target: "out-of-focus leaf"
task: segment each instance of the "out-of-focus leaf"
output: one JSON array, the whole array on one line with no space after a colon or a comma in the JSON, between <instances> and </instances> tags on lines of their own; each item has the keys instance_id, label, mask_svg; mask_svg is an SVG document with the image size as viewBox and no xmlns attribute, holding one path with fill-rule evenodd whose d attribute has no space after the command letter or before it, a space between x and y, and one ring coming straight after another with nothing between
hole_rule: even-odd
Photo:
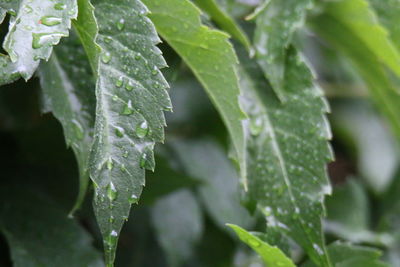
<instances>
[{"instance_id":1,"label":"out-of-focus leaf","mask_svg":"<svg viewBox=\"0 0 400 267\"><path fill-rule=\"evenodd\" d=\"M53 45L57 45L62 37L68 36L71 20L77 18L77 4L76 0L64 0L56 2L49 0L36 0L28 1L22 0L6 1L0 1L0 22L4 17L4 11L7 11L11 16L8 35L4 39L3 46L8 55L0 55L0 62L1 66L0 77L0 85L12 82L21 75L26 81L32 76L39 64L41 59L48 60L51 54Z\"/></svg>"},{"instance_id":2,"label":"out-of-focus leaf","mask_svg":"<svg viewBox=\"0 0 400 267\"><path fill-rule=\"evenodd\" d=\"M244 185L246 187L245 149L244 132L242 125L242 120L245 116L240 108L238 99L239 93L238 77L236 72L237 64L237 59L234 51L231 45L228 41L228 36L222 32L212 30L201 24L200 17L200 10L190 2L186 0L167 0L159 1L143 0L152 13L149 16L156 26L158 32L182 58L202 84L216 108L220 113L225 124L230 134L239 164Z\"/></svg>"},{"instance_id":3,"label":"out-of-focus leaf","mask_svg":"<svg viewBox=\"0 0 400 267\"><path fill-rule=\"evenodd\" d=\"M256 56L259 64L264 72L265 76L270 82L279 99L283 101L287 98L284 85L287 49L291 43L294 32L304 24L306 14L308 9L312 8L314 0L265 0L255 12L256 20L256 29L254 35L254 44L256 52Z\"/></svg>"},{"instance_id":4,"label":"out-of-focus leaf","mask_svg":"<svg viewBox=\"0 0 400 267\"><path fill-rule=\"evenodd\" d=\"M157 171L155 172L148 171L146 174L146 186L143 191L140 203L145 205L154 203L157 199L161 197L179 189L193 187L201 183L201 181L187 176L182 173L177 171L171 167L165 158L155 156L157 164Z\"/></svg>"},{"instance_id":5,"label":"out-of-focus leaf","mask_svg":"<svg viewBox=\"0 0 400 267\"><path fill-rule=\"evenodd\" d=\"M224 228L226 223L231 222L246 227L250 227L252 221L246 209L241 206L239 196L239 179L234 168L228 159L226 155L216 143L210 140L176 141L172 143L172 147L177 154L179 159L182 163L184 168L189 175L203 182L203 185L199 186L199 192L201 199L212 218L219 227Z\"/></svg>"},{"instance_id":6,"label":"out-of-focus leaf","mask_svg":"<svg viewBox=\"0 0 400 267\"><path fill-rule=\"evenodd\" d=\"M357 146L356 154L358 155L358 166L361 177L365 179L370 188L377 193L383 193L390 183L398 164L399 155L396 149L395 141L388 131L386 126L383 121L379 118L374 110L368 104L363 101L354 101L350 102L346 102L334 106L333 119L337 125L345 130L354 141Z\"/></svg>"},{"instance_id":7,"label":"out-of-focus leaf","mask_svg":"<svg viewBox=\"0 0 400 267\"><path fill-rule=\"evenodd\" d=\"M165 121L163 111L171 109L171 104L166 90L168 85L159 69L167 66L156 44L160 42L153 25L147 17L148 9L138 0L127 0L115 2L111 2L104 0L95 0L93 4L99 31L96 37L95 22L92 9L89 4L81 6L87 9L81 12L75 27L81 38L86 50L96 49L94 54L88 54L92 65L95 69L97 78L96 87L96 96L97 102L94 141L90 157L90 175L95 185L94 209L103 236L106 255L106 263L112 267L119 234L124 221L128 217L131 204L138 202L143 187L145 183L145 169L154 169L155 165L153 151L155 142L163 141ZM85 30L88 20L90 27L89 35Z\"/></svg>"},{"instance_id":8,"label":"out-of-focus leaf","mask_svg":"<svg viewBox=\"0 0 400 267\"><path fill-rule=\"evenodd\" d=\"M375 54L364 40L354 33L352 28L344 22L338 19L345 19L340 16L336 17L327 12L312 19L312 25L318 34L331 44L334 48L343 53L349 58L368 87L371 96L377 107L383 114L387 118L396 137L400 139L400 122L397 115L400 114L400 97L390 79L386 70L382 64L382 59ZM364 33L372 38L377 37L366 28ZM331 4L343 4L343 0L339 2L328 2ZM382 48L382 53L385 53L386 49ZM375 30L374 24L369 25ZM349 0L348 2L353 2L353 0ZM332 9L335 5L331 8L328 8L328 10Z\"/></svg>"},{"instance_id":9,"label":"out-of-focus leaf","mask_svg":"<svg viewBox=\"0 0 400 267\"><path fill-rule=\"evenodd\" d=\"M258 253L262 258L264 263L268 266L292 267L295 267L295 265L290 258L289 258L277 247L272 246L266 243L253 234L248 232L240 227L232 224L227 225L232 228L240 239Z\"/></svg>"},{"instance_id":10,"label":"out-of-focus leaf","mask_svg":"<svg viewBox=\"0 0 400 267\"><path fill-rule=\"evenodd\" d=\"M273 228L289 236L305 249L312 260L322 266L330 266L329 259L325 249L324 238L322 231L321 220L324 215L323 198L332 191L326 172L326 163L332 160L333 156L328 140L331 136L330 127L325 115L329 108L321 90L313 82L313 75L300 55L292 47L287 52L284 91L287 98L285 103L281 103L267 84L260 69L246 58L240 58L244 68L241 72L241 87L244 95L242 101L244 109L249 114L248 153L248 170L249 184L248 197L266 217L268 228Z\"/></svg>"},{"instance_id":11,"label":"out-of-focus leaf","mask_svg":"<svg viewBox=\"0 0 400 267\"><path fill-rule=\"evenodd\" d=\"M220 8L216 0L195 0L196 5L198 6L210 15L213 20L224 30L230 34L244 45L249 52L251 48L250 42L246 35L241 28L229 14L225 13L223 9Z\"/></svg>"},{"instance_id":12,"label":"out-of-focus leaf","mask_svg":"<svg viewBox=\"0 0 400 267\"><path fill-rule=\"evenodd\" d=\"M328 251L331 257L334 266L341 267L388 267L390 266L380 260L382 254L379 250L372 248L352 245L347 243L336 242L328 246ZM303 267L313 267L319 266L309 262L301 266Z\"/></svg>"},{"instance_id":13,"label":"out-of-focus leaf","mask_svg":"<svg viewBox=\"0 0 400 267\"><path fill-rule=\"evenodd\" d=\"M324 7L324 15L334 20L349 31L351 32L351 37L359 39L378 60L389 68L400 77L400 53L393 44L386 29L382 27L374 11L370 6L368 0L340 0L336 1L326 1L326 5ZM340 36L334 35L330 38L336 38Z\"/></svg>"},{"instance_id":14,"label":"out-of-focus leaf","mask_svg":"<svg viewBox=\"0 0 400 267\"><path fill-rule=\"evenodd\" d=\"M203 229L203 221L201 209L196 199L190 191L186 190L181 190L158 200L155 204L152 210L152 223L157 233L157 237L160 244L166 252L169 265L173 267L180 266L192 256L195 246L199 241L202 235Z\"/></svg>"},{"instance_id":15,"label":"out-of-focus leaf","mask_svg":"<svg viewBox=\"0 0 400 267\"><path fill-rule=\"evenodd\" d=\"M88 162L92 139L95 111L95 87L92 76L92 73L84 51L75 36L71 36L56 47L49 61L42 64L39 69L39 73L43 96L44 110L47 112L52 112L62 125L67 145L73 149L79 166L80 180L80 187L78 197L75 205L71 212L71 214L80 206L84 199L89 180Z\"/></svg>"},{"instance_id":16,"label":"out-of-focus leaf","mask_svg":"<svg viewBox=\"0 0 400 267\"><path fill-rule=\"evenodd\" d=\"M104 266L101 260L101 255L90 245L91 241L89 235L74 221L67 218L67 214L63 213L52 201L20 186L14 188L2 187L0 194L1 199L0 214L0 228L9 243L13 264L17 267L62 266L68 267L73 266L91 267Z\"/></svg>"}]
</instances>

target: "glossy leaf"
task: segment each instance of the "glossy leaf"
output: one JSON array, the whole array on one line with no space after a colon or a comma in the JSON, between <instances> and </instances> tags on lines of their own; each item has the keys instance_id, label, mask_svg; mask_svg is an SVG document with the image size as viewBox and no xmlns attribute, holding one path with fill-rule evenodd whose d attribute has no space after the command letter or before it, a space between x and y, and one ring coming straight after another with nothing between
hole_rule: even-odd
<instances>
[{"instance_id":1,"label":"glossy leaf","mask_svg":"<svg viewBox=\"0 0 400 267\"><path fill-rule=\"evenodd\" d=\"M212 19L217 23L220 28L224 30L243 44L249 52L251 49L251 44L243 30L241 28L230 15L225 12L218 4L215 0L195 0L196 5L209 14Z\"/></svg>"},{"instance_id":2,"label":"glossy leaf","mask_svg":"<svg viewBox=\"0 0 400 267\"><path fill-rule=\"evenodd\" d=\"M78 161L80 177L80 186L78 198L71 214L80 206L84 199L89 181L88 161L92 140L95 111L95 86L93 81L92 74L86 55L76 36L71 36L54 49L53 53L49 61L41 65L39 69L39 73L43 96L44 111L52 113L62 124L67 145L72 148Z\"/></svg>"},{"instance_id":3,"label":"glossy leaf","mask_svg":"<svg viewBox=\"0 0 400 267\"><path fill-rule=\"evenodd\" d=\"M241 72L241 87L244 95L242 101L244 109L249 114L248 153L248 168L249 186L248 197L267 218L267 228L273 228L291 237L305 249L314 262L322 266L330 266L329 259L325 250L323 233L321 227L321 220L324 214L323 201L325 194L329 194L331 190L326 171L326 165L333 157L328 141L331 136L329 124L325 116L329 109L321 91L313 82L313 75L301 57L292 46L287 52L285 79L284 89L288 100L283 104L279 101L267 84L260 69L245 58L241 59L244 68Z\"/></svg>"},{"instance_id":4,"label":"glossy leaf","mask_svg":"<svg viewBox=\"0 0 400 267\"><path fill-rule=\"evenodd\" d=\"M186 0L144 0L143 2L147 5L151 12L149 16L155 24L158 32L180 56L189 67L204 87L211 100L221 115L231 137L241 171L244 186L246 186L246 173L244 151L245 147L244 136L242 125L242 120L245 116L240 108L238 101L239 91L238 80L236 72L237 65L237 61L235 53L231 45L228 41L228 36L222 32L210 29L200 23L200 11L190 2Z\"/></svg>"},{"instance_id":5,"label":"glossy leaf","mask_svg":"<svg viewBox=\"0 0 400 267\"><path fill-rule=\"evenodd\" d=\"M264 0L263 3L259 6L254 15L256 18L256 27L254 35L254 45L258 62L262 69L266 77L270 82L279 99L283 101L286 100L286 96L284 87L285 65L287 49L292 41L294 32L299 28L303 26L308 9L312 8L314 0Z\"/></svg>"},{"instance_id":6,"label":"glossy leaf","mask_svg":"<svg viewBox=\"0 0 400 267\"><path fill-rule=\"evenodd\" d=\"M87 52L98 44L101 48L101 54L89 56L89 60L98 59L92 66L97 66L96 99L97 99L94 141L90 158L90 174L95 186L94 210L104 239L106 255L106 263L111 266L114 260L116 246L121 228L124 222L128 217L131 204L138 202L143 187L145 183L145 169L154 169L154 160L153 151L154 143L164 139L163 127L165 123L163 111L171 109L171 104L166 90L168 86L159 69L167 66L159 50L156 46L160 41L151 22L147 17L147 9L139 0L127 0L111 3L105 0L93 1L99 32L97 36L93 36L94 30L91 34L79 33ZM77 20L77 30L84 29L86 21L84 16ZM89 15L89 21L93 21L90 14L90 5L88 11L82 13Z\"/></svg>"},{"instance_id":7,"label":"glossy leaf","mask_svg":"<svg viewBox=\"0 0 400 267\"><path fill-rule=\"evenodd\" d=\"M180 266L191 257L202 236L203 228L203 216L201 208L194 195L188 190L180 190L158 200L155 204L152 210L152 223L155 229L159 243L166 253L169 266Z\"/></svg>"},{"instance_id":8,"label":"glossy leaf","mask_svg":"<svg viewBox=\"0 0 400 267\"><path fill-rule=\"evenodd\" d=\"M3 187L0 193L2 203L8 203L0 206L0 229L9 243L13 266L20 267L56 266L99 267L104 266L101 260L100 254L91 245L91 239L86 231L82 228L74 221L67 218L67 214L62 211L53 201L42 196L37 193L20 186L13 188Z\"/></svg>"},{"instance_id":9,"label":"glossy leaf","mask_svg":"<svg viewBox=\"0 0 400 267\"><path fill-rule=\"evenodd\" d=\"M49 0L40 0L26 1L22 0L10 1L2 0L0 3L0 10L6 10L11 16L9 27L9 31L4 40L3 48L9 55L1 55L1 59L2 69L0 73L0 85L13 82L20 74L26 81L32 76L39 64L41 59L48 60L51 54L53 46L59 43L61 37L68 36L71 23L71 19L77 18L77 5L76 0L64 0L56 2Z\"/></svg>"},{"instance_id":10,"label":"glossy leaf","mask_svg":"<svg viewBox=\"0 0 400 267\"><path fill-rule=\"evenodd\" d=\"M290 258L287 257L278 247L272 246L262 240L256 236L240 227L232 224L228 224L229 227L232 228L240 239L249 246L260 255L262 259L266 266L292 267L295 267L295 265Z\"/></svg>"}]
</instances>

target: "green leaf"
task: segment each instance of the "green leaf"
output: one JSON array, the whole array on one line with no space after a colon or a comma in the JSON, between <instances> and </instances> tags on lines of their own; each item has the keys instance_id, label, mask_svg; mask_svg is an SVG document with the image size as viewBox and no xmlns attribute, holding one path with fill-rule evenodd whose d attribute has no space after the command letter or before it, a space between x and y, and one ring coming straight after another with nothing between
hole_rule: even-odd
<instances>
[{"instance_id":1,"label":"green leaf","mask_svg":"<svg viewBox=\"0 0 400 267\"><path fill-rule=\"evenodd\" d=\"M158 32L181 57L190 68L204 87L211 100L221 115L231 137L240 166L241 174L245 188L246 186L245 150L244 133L242 125L242 121L245 117L239 105L238 100L239 93L238 78L236 73L237 65L237 61L235 53L231 45L228 41L228 36L222 32L210 29L200 23L200 10L187 0L144 0L143 2L147 5L151 12L149 16L155 24Z\"/></svg>"},{"instance_id":2,"label":"green leaf","mask_svg":"<svg viewBox=\"0 0 400 267\"><path fill-rule=\"evenodd\" d=\"M73 220L67 218L67 214L63 212L55 205L53 201L24 188L19 187L2 187L0 194L2 203L8 203L0 206L0 228L9 244L13 266L20 267L56 266L65 267L75 266L87 267L104 266L101 260L101 255L91 245L91 239L88 234Z\"/></svg>"},{"instance_id":3,"label":"green leaf","mask_svg":"<svg viewBox=\"0 0 400 267\"><path fill-rule=\"evenodd\" d=\"M167 66L159 50L156 46L160 41L151 22L147 17L147 9L139 0L125 0L114 3L104 0L97 0L93 2L95 9L95 16L98 23L99 34L95 37L95 23L90 11L90 5L84 6L89 9L81 13L87 15L93 29L90 34L80 33L81 38L87 52L98 44L101 48L101 54L89 55L89 60L98 60L90 65L97 67L96 97L97 101L94 141L90 157L90 175L95 185L94 209L103 236L106 255L106 263L112 267L119 234L124 221L128 218L131 204L137 203L145 182L145 169L154 169L154 162L153 149L155 142L163 141L164 137L163 126L165 126L163 110L171 110L171 104L166 90L168 86L159 69ZM86 22L86 15L78 18L76 28L78 32L85 28Z\"/></svg>"},{"instance_id":4,"label":"green leaf","mask_svg":"<svg viewBox=\"0 0 400 267\"><path fill-rule=\"evenodd\" d=\"M239 180L235 168L228 159L225 153L218 144L210 140L203 139L189 141L175 140L171 145L178 158L182 165L184 170L191 176L203 182L198 188L200 197L206 209L215 223L223 229L225 228L225 224L229 222L248 227L252 226L252 221L250 216L246 209L240 204Z\"/></svg>"},{"instance_id":5,"label":"green leaf","mask_svg":"<svg viewBox=\"0 0 400 267\"><path fill-rule=\"evenodd\" d=\"M314 262L321 266L330 266L329 259L325 250L323 233L321 227L321 219L324 214L323 201L325 194L329 194L331 190L326 171L326 165L333 157L328 141L331 136L330 127L325 115L329 108L321 90L313 82L313 76L310 70L292 46L287 52L287 58L285 63L284 92L287 97L286 103L281 103L268 86L259 67L243 57L242 63L244 67L241 71L241 86L243 93L242 104L250 119L248 128L250 129L247 140L249 189L248 194L250 201L257 204L257 208L266 216L268 228L274 228L291 237L303 247Z\"/></svg>"},{"instance_id":6,"label":"green leaf","mask_svg":"<svg viewBox=\"0 0 400 267\"><path fill-rule=\"evenodd\" d=\"M373 9L371 9L367 0L341 0L339 1L335 1L329 2L324 6L326 15L340 23L340 25L346 27L349 32L351 32L353 38L356 38L363 42L363 43L376 58L400 77L400 53L396 49L389 37L387 30L381 25Z\"/></svg>"},{"instance_id":7,"label":"green leaf","mask_svg":"<svg viewBox=\"0 0 400 267\"><path fill-rule=\"evenodd\" d=\"M347 267L390 267L385 263L379 260L382 254L379 250L372 248L352 245L347 243L336 242L328 246L328 251L332 259L334 266ZM309 262L301 266L305 267L309 267L320 266Z\"/></svg>"},{"instance_id":8,"label":"green leaf","mask_svg":"<svg viewBox=\"0 0 400 267\"><path fill-rule=\"evenodd\" d=\"M385 28L389 33L391 40L393 40L393 45L400 51L400 28L396 26L400 23L400 19L398 15L400 12L400 2L397 0L387 0L383 1L379 0L369 0L370 5L375 11L378 16L379 20Z\"/></svg>"},{"instance_id":9,"label":"green leaf","mask_svg":"<svg viewBox=\"0 0 400 267\"><path fill-rule=\"evenodd\" d=\"M169 266L180 266L192 256L194 250L202 237L203 227L203 216L201 208L193 194L188 190L180 190L158 200L155 204L152 210L152 223L155 229L159 243L166 253Z\"/></svg>"},{"instance_id":10,"label":"green leaf","mask_svg":"<svg viewBox=\"0 0 400 267\"><path fill-rule=\"evenodd\" d=\"M68 36L71 20L77 18L77 5L76 0L64 0L56 2L49 0L36 0L30 1L20 0L10 1L2 0L0 3L0 10L6 10L11 16L10 20L9 31L4 40L3 47L8 54L7 56L1 55L0 65L2 63L2 70L0 73L0 85L13 82L20 74L26 81L32 76L39 64L41 59L48 60L52 51L52 46L57 44L62 37ZM0 14L0 21L2 16Z\"/></svg>"},{"instance_id":11,"label":"green leaf","mask_svg":"<svg viewBox=\"0 0 400 267\"><path fill-rule=\"evenodd\" d=\"M48 62L41 64L39 71L40 81L42 89L44 107L45 111L53 113L63 126L66 142L74 151L79 166L80 182L80 187L77 200L71 212L72 215L76 209L79 208L84 199L89 181L88 162L92 140L95 110L95 87L92 77L92 73L84 51L75 35L66 39L54 49L52 56Z\"/></svg>"},{"instance_id":12,"label":"green leaf","mask_svg":"<svg viewBox=\"0 0 400 267\"><path fill-rule=\"evenodd\" d=\"M331 45L337 50L344 54L348 58L365 82L368 88L373 101L377 104L377 106L390 123L392 130L396 137L400 139L400 122L397 115L400 114L400 97L396 91L397 90L389 77L387 72L382 63L382 60L362 38L355 34L353 29L344 21L338 20L343 18L331 15L329 11L341 3L345 6L342 2L332 2L333 6L327 8L328 13L324 13L317 17L313 18L311 22L314 30ZM371 27L376 30L381 28L371 23ZM390 51L382 48L381 52ZM369 36L375 36L375 34L368 33ZM360 0L348 0L351 2ZM366 31L369 32L368 28Z\"/></svg>"},{"instance_id":13,"label":"green leaf","mask_svg":"<svg viewBox=\"0 0 400 267\"><path fill-rule=\"evenodd\" d=\"M301 27L304 23L307 11L313 7L314 0L264 0L263 4L261 4L254 15L256 18L256 29L254 35L254 44L256 52L256 58L263 71L265 76L269 81L280 100L285 101L286 97L284 86L285 68L285 64L287 49L292 41L293 35L297 29Z\"/></svg>"},{"instance_id":14,"label":"green leaf","mask_svg":"<svg viewBox=\"0 0 400 267\"><path fill-rule=\"evenodd\" d=\"M239 41L245 46L248 51L252 50L251 49L251 45L246 35L241 28L230 15L225 12L218 5L215 0L195 0L196 5L208 13L211 17L218 25L220 27Z\"/></svg>"},{"instance_id":15,"label":"green leaf","mask_svg":"<svg viewBox=\"0 0 400 267\"><path fill-rule=\"evenodd\" d=\"M231 228L232 228L240 239L242 241L248 245L261 256L266 266L295 267L295 265L290 258L289 258L277 247L272 246L266 243L253 234L248 232L240 227L232 224L226 224Z\"/></svg>"}]
</instances>

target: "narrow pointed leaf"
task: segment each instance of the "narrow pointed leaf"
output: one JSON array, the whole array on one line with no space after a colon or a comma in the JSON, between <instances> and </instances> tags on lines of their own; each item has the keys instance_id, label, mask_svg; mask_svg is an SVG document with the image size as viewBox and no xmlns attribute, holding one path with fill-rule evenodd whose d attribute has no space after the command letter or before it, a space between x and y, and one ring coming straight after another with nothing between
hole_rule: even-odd
<instances>
[{"instance_id":1,"label":"narrow pointed leaf","mask_svg":"<svg viewBox=\"0 0 400 267\"><path fill-rule=\"evenodd\" d=\"M370 6L368 0L341 0L337 1L328 2L325 7L325 14L338 22L349 30L353 37L361 40L370 51L381 62L389 68L400 77L400 53L393 44L386 29L382 27L374 11Z\"/></svg>"},{"instance_id":2,"label":"narrow pointed leaf","mask_svg":"<svg viewBox=\"0 0 400 267\"><path fill-rule=\"evenodd\" d=\"M91 239L87 232L73 220L67 218L67 214L62 212L58 206L51 200L20 186L16 187L3 187L0 192L1 199L1 203L8 203L0 206L0 230L4 235L9 244L13 266L20 267L28 267L51 266L68 267L72 266L83 267L100 267L104 265L101 259L101 254L96 251L91 245Z\"/></svg>"},{"instance_id":3,"label":"narrow pointed leaf","mask_svg":"<svg viewBox=\"0 0 400 267\"><path fill-rule=\"evenodd\" d=\"M89 154L92 142L95 110L95 87L91 70L84 51L75 35L67 38L58 46L54 50L52 56L48 62L41 64L39 71L40 81L42 89L44 108L46 112L52 112L62 125L67 145L73 149L79 166L80 182L79 194L75 205L71 212L71 214L80 206L84 199L89 180L88 164Z\"/></svg>"},{"instance_id":4,"label":"narrow pointed leaf","mask_svg":"<svg viewBox=\"0 0 400 267\"><path fill-rule=\"evenodd\" d=\"M252 248L255 251L259 254L263 261L266 266L294 267L295 265L290 258L287 257L278 247L272 246L262 240L256 236L240 227L232 224L226 224L231 228L232 228L240 239L242 241Z\"/></svg>"},{"instance_id":5,"label":"narrow pointed leaf","mask_svg":"<svg viewBox=\"0 0 400 267\"><path fill-rule=\"evenodd\" d=\"M307 11L313 7L314 0L264 0L264 3L258 9L255 14L256 18L256 29L254 35L254 45L258 62L264 72L265 76L270 82L275 92L278 96L280 100L284 101L286 97L284 86L286 51L292 40L294 32L304 24Z\"/></svg>"},{"instance_id":6,"label":"narrow pointed leaf","mask_svg":"<svg viewBox=\"0 0 400 267\"><path fill-rule=\"evenodd\" d=\"M267 85L260 70L244 58L243 62L245 67L241 73L241 85L244 95L242 103L245 111L249 114L248 155L249 199L256 203L258 208L266 216L268 228L275 228L281 232L290 236L304 248L312 259L321 266L330 266L329 259L326 253L321 225L321 220L324 214L323 201L325 194L329 194L331 190L326 171L326 165L333 157L328 141L331 136L330 129L325 113L329 110L321 90L313 84L313 74L292 46L287 52L285 80L285 94L287 98L286 103L282 104Z\"/></svg>"},{"instance_id":7,"label":"narrow pointed leaf","mask_svg":"<svg viewBox=\"0 0 400 267\"><path fill-rule=\"evenodd\" d=\"M111 2L104 0L97 0L92 2L95 8L95 14L99 31L97 36L93 36L94 30L88 36L83 32L79 33L87 52L98 44L102 50L100 54L89 55L89 60L98 60L91 65L97 67L96 97L97 101L94 141L90 158L90 174L95 186L94 210L104 239L106 255L106 263L112 267L119 234L124 221L128 218L131 204L137 203L145 182L145 169L154 169L154 162L153 149L155 142L163 141L165 121L163 111L171 109L171 104L166 90L168 86L159 69L167 66L159 50L156 46L160 41L151 22L147 17L147 9L139 0L127 0L115 2ZM76 28L78 32L83 29L86 22L85 17L79 17ZM89 15L89 20L93 21L90 11L90 5L86 5L89 10L81 13Z\"/></svg>"},{"instance_id":8,"label":"narrow pointed leaf","mask_svg":"<svg viewBox=\"0 0 400 267\"><path fill-rule=\"evenodd\" d=\"M52 47L58 43L62 37L68 36L71 23L71 19L77 18L77 5L76 0L64 0L56 2L49 0L35 0L31 1L23 0L8 1L2 0L0 3L0 9L5 10L11 15L9 29L9 31L4 40L3 47L8 54L1 56L2 71L0 73L0 85L14 81L20 75L26 80L32 76L39 64L41 59L48 60L52 51Z\"/></svg>"},{"instance_id":9,"label":"narrow pointed leaf","mask_svg":"<svg viewBox=\"0 0 400 267\"><path fill-rule=\"evenodd\" d=\"M190 68L204 87L211 100L221 115L231 137L240 166L242 178L246 187L246 180L244 152L245 145L242 124L242 120L245 116L240 108L238 101L239 90L237 74L236 75L237 61L235 53L231 45L228 41L228 36L221 32L210 29L200 23L200 10L190 2L186 0L165 0L161 1L145 0L143 2L147 5L151 12L149 16L155 24L158 32L176 51Z\"/></svg>"},{"instance_id":10,"label":"narrow pointed leaf","mask_svg":"<svg viewBox=\"0 0 400 267\"><path fill-rule=\"evenodd\" d=\"M209 14L214 21L218 24L218 26L230 34L244 45L249 52L251 49L251 45L249 39L241 28L230 15L223 11L219 6L216 0L195 0L196 5Z\"/></svg>"},{"instance_id":11,"label":"narrow pointed leaf","mask_svg":"<svg viewBox=\"0 0 400 267\"><path fill-rule=\"evenodd\" d=\"M377 107L387 119L391 126L393 132L397 138L400 138L400 122L397 115L400 114L400 97L395 86L389 76L379 57L371 49L364 39L358 37L348 25L328 13L324 13L310 21L313 28L318 34L337 50L347 56L347 57L355 67L359 74L365 82L368 88L372 99L377 105Z\"/></svg>"}]
</instances>

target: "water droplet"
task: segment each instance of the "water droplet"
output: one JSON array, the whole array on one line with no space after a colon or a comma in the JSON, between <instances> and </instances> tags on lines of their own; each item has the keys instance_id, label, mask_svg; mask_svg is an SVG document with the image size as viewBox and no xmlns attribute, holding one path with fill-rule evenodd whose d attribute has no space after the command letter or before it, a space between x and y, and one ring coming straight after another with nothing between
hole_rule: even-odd
<instances>
[{"instance_id":1,"label":"water droplet","mask_svg":"<svg viewBox=\"0 0 400 267\"><path fill-rule=\"evenodd\" d=\"M112 170L113 168L114 163L113 162L112 158L110 158L108 159L106 165L107 163L107 168L108 170Z\"/></svg>"},{"instance_id":2,"label":"water droplet","mask_svg":"<svg viewBox=\"0 0 400 267\"><path fill-rule=\"evenodd\" d=\"M40 20L41 24L48 26L52 26L56 25L61 24L62 20L62 19L58 17L48 16L43 16Z\"/></svg>"},{"instance_id":3,"label":"water droplet","mask_svg":"<svg viewBox=\"0 0 400 267\"><path fill-rule=\"evenodd\" d=\"M158 72L156 68L155 67L152 71L152 75L154 76L158 74Z\"/></svg>"},{"instance_id":4,"label":"water droplet","mask_svg":"<svg viewBox=\"0 0 400 267\"><path fill-rule=\"evenodd\" d=\"M116 101L120 98L116 95L113 95L112 98L113 101Z\"/></svg>"},{"instance_id":5,"label":"water droplet","mask_svg":"<svg viewBox=\"0 0 400 267\"><path fill-rule=\"evenodd\" d=\"M114 215L113 217L112 215L109 219L109 222L112 223L115 221Z\"/></svg>"},{"instance_id":6,"label":"water droplet","mask_svg":"<svg viewBox=\"0 0 400 267\"><path fill-rule=\"evenodd\" d=\"M147 122L148 121L144 121L136 127L136 134L139 138L143 138L148 134L149 130Z\"/></svg>"},{"instance_id":7,"label":"water droplet","mask_svg":"<svg viewBox=\"0 0 400 267\"><path fill-rule=\"evenodd\" d=\"M117 23L117 27L119 31L120 29L120 31L123 30L123 29L125 25L125 21L122 17Z\"/></svg>"},{"instance_id":8,"label":"water droplet","mask_svg":"<svg viewBox=\"0 0 400 267\"><path fill-rule=\"evenodd\" d=\"M54 5L54 9L59 10L64 10L66 7L66 5L62 3L58 3Z\"/></svg>"},{"instance_id":9,"label":"water droplet","mask_svg":"<svg viewBox=\"0 0 400 267\"><path fill-rule=\"evenodd\" d=\"M103 53L101 58L103 63L107 64L108 63L111 61L111 54L108 52L104 52L106 53Z\"/></svg>"},{"instance_id":10,"label":"water droplet","mask_svg":"<svg viewBox=\"0 0 400 267\"><path fill-rule=\"evenodd\" d=\"M118 137L122 138L124 135L124 129L120 127L116 126L115 129L115 133L117 136Z\"/></svg>"},{"instance_id":11,"label":"water droplet","mask_svg":"<svg viewBox=\"0 0 400 267\"><path fill-rule=\"evenodd\" d=\"M107 35L104 39L104 40L106 43L110 43L112 40L112 38L108 36Z\"/></svg>"},{"instance_id":12,"label":"water droplet","mask_svg":"<svg viewBox=\"0 0 400 267\"><path fill-rule=\"evenodd\" d=\"M32 33L33 40L32 41L32 46L34 49L38 49L46 45L47 46L57 44L61 36L62 37L66 35L63 33Z\"/></svg>"},{"instance_id":13,"label":"water droplet","mask_svg":"<svg viewBox=\"0 0 400 267\"><path fill-rule=\"evenodd\" d=\"M123 154L123 157L126 158L127 158L129 153L126 149Z\"/></svg>"},{"instance_id":14,"label":"water droplet","mask_svg":"<svg viewBox=\"0 0 400 267\"><path fill-rule=\"evenodd\" d=\"M107 188L107 197L108 197L110 201L114 201L116 199L117 195L117 191L113 183L111 181Z\"/></svg>"},{"instance_id":15,"label":"water droplet","mask_svg":"<svg viewBox=\"0 0 400 267\"><path fill-rule=\"evenodd\" d=\"M127 104L124 107L122 111L122 114L125 115L131 115L133 113L133 109L131 100L129 100Z\"/></svg>"},{"instance_id":16,"label":"water droplet","mask_svg":"<svg viewBox=\"0 0 400 267\"><path fill-rule=\"evenodd\" d=\"M71 121L72 123L75 134L78 139L81 140L84 138L84 131L82 126L78 121L74 119L74 120Z\"/></svg>"},{"instance_id":17,"label":"water droplet","mask_svg":"<svg viewBox=\"0 0 400 267\"><path fill-rule=\"evenodd\" d=\"M259 247L261 245L260 242L254 239L248 239L248 244L253 247Z\"/></svg>"},{"instance_id":18,"label":"water droplet","mask_svg":"<svg viewBox=\"0 0 400 267\"><path fill-rule=\"evenodd\" d=\"M125 89L128 91L132 91L133 89L133 85L131 81L128 81L125 86Z\"/></svg>"},{"instance_id":19,"label":"water droplet","mask_svg":"<svg viewBox=\"0 0 400 267\"><path fill-rule=\"evenodd\" d=\"M257 119L253 120L250 121L250 131L252 135L256 136L260 134L263 128L263 123L262 118L258 117Z\"/></svg>"},{"instance_id":20,"label":"water droplet","mask_svg":"<svg viewBox=\"0 0 400 267\"><path fill-rule=\"evenodd\" d=\"M147 153L143 153L140 160L140 167L143 168L146 166L147 158Z\"/></svg>"},{"instance_id":21,"label":"water droplet","mask_svg":"<svg viewBox=\"0 0 400 267\"><path fill-rule=\"evenodd\" d=\"M137 203L138 199L137 195L133 194L132 194L129 199L130 204L132 204Z\"/></svg>"},{"instance_id":22,"label":"water droplet","mask_svg":"<svg viewBox=\"0 0 400 267\"><path fill-rule=\"evenodd\" d=\"M28 14L30 14L33 10L31 6L29 5L25 5L24 7L24 11Z\"/></svg>"},{"instance_id":23,"label":"water droplet","mask_svg":"<svg viewBox=\"0 0 400 267\"><path fill-rule=\"evenodd\" d=\"M134 58L136 59L134 60L140 60L141 56L138 54L136 54Z\"/></svg>"},{"instance_id":24,"label":"water droplet","mask_svg":"<svg viewBox=\"0 0 400 267\"><path fill-rule=\"evenodd\" d=\"M122 172L127 172L127 170L125 164L121 164L120 169Z\"/></svg>"},{"instance_id":25,"label":"water droplet","mask_svg":"<svg viewBox=\"0 0 400 267\"><path fill-rule=\"evenodd\" d=\"M124 78L122 77L124 76L120 76L116 81L115 84L118 88L121 87L122 87Z\"/></svg>"}]
</instances>

